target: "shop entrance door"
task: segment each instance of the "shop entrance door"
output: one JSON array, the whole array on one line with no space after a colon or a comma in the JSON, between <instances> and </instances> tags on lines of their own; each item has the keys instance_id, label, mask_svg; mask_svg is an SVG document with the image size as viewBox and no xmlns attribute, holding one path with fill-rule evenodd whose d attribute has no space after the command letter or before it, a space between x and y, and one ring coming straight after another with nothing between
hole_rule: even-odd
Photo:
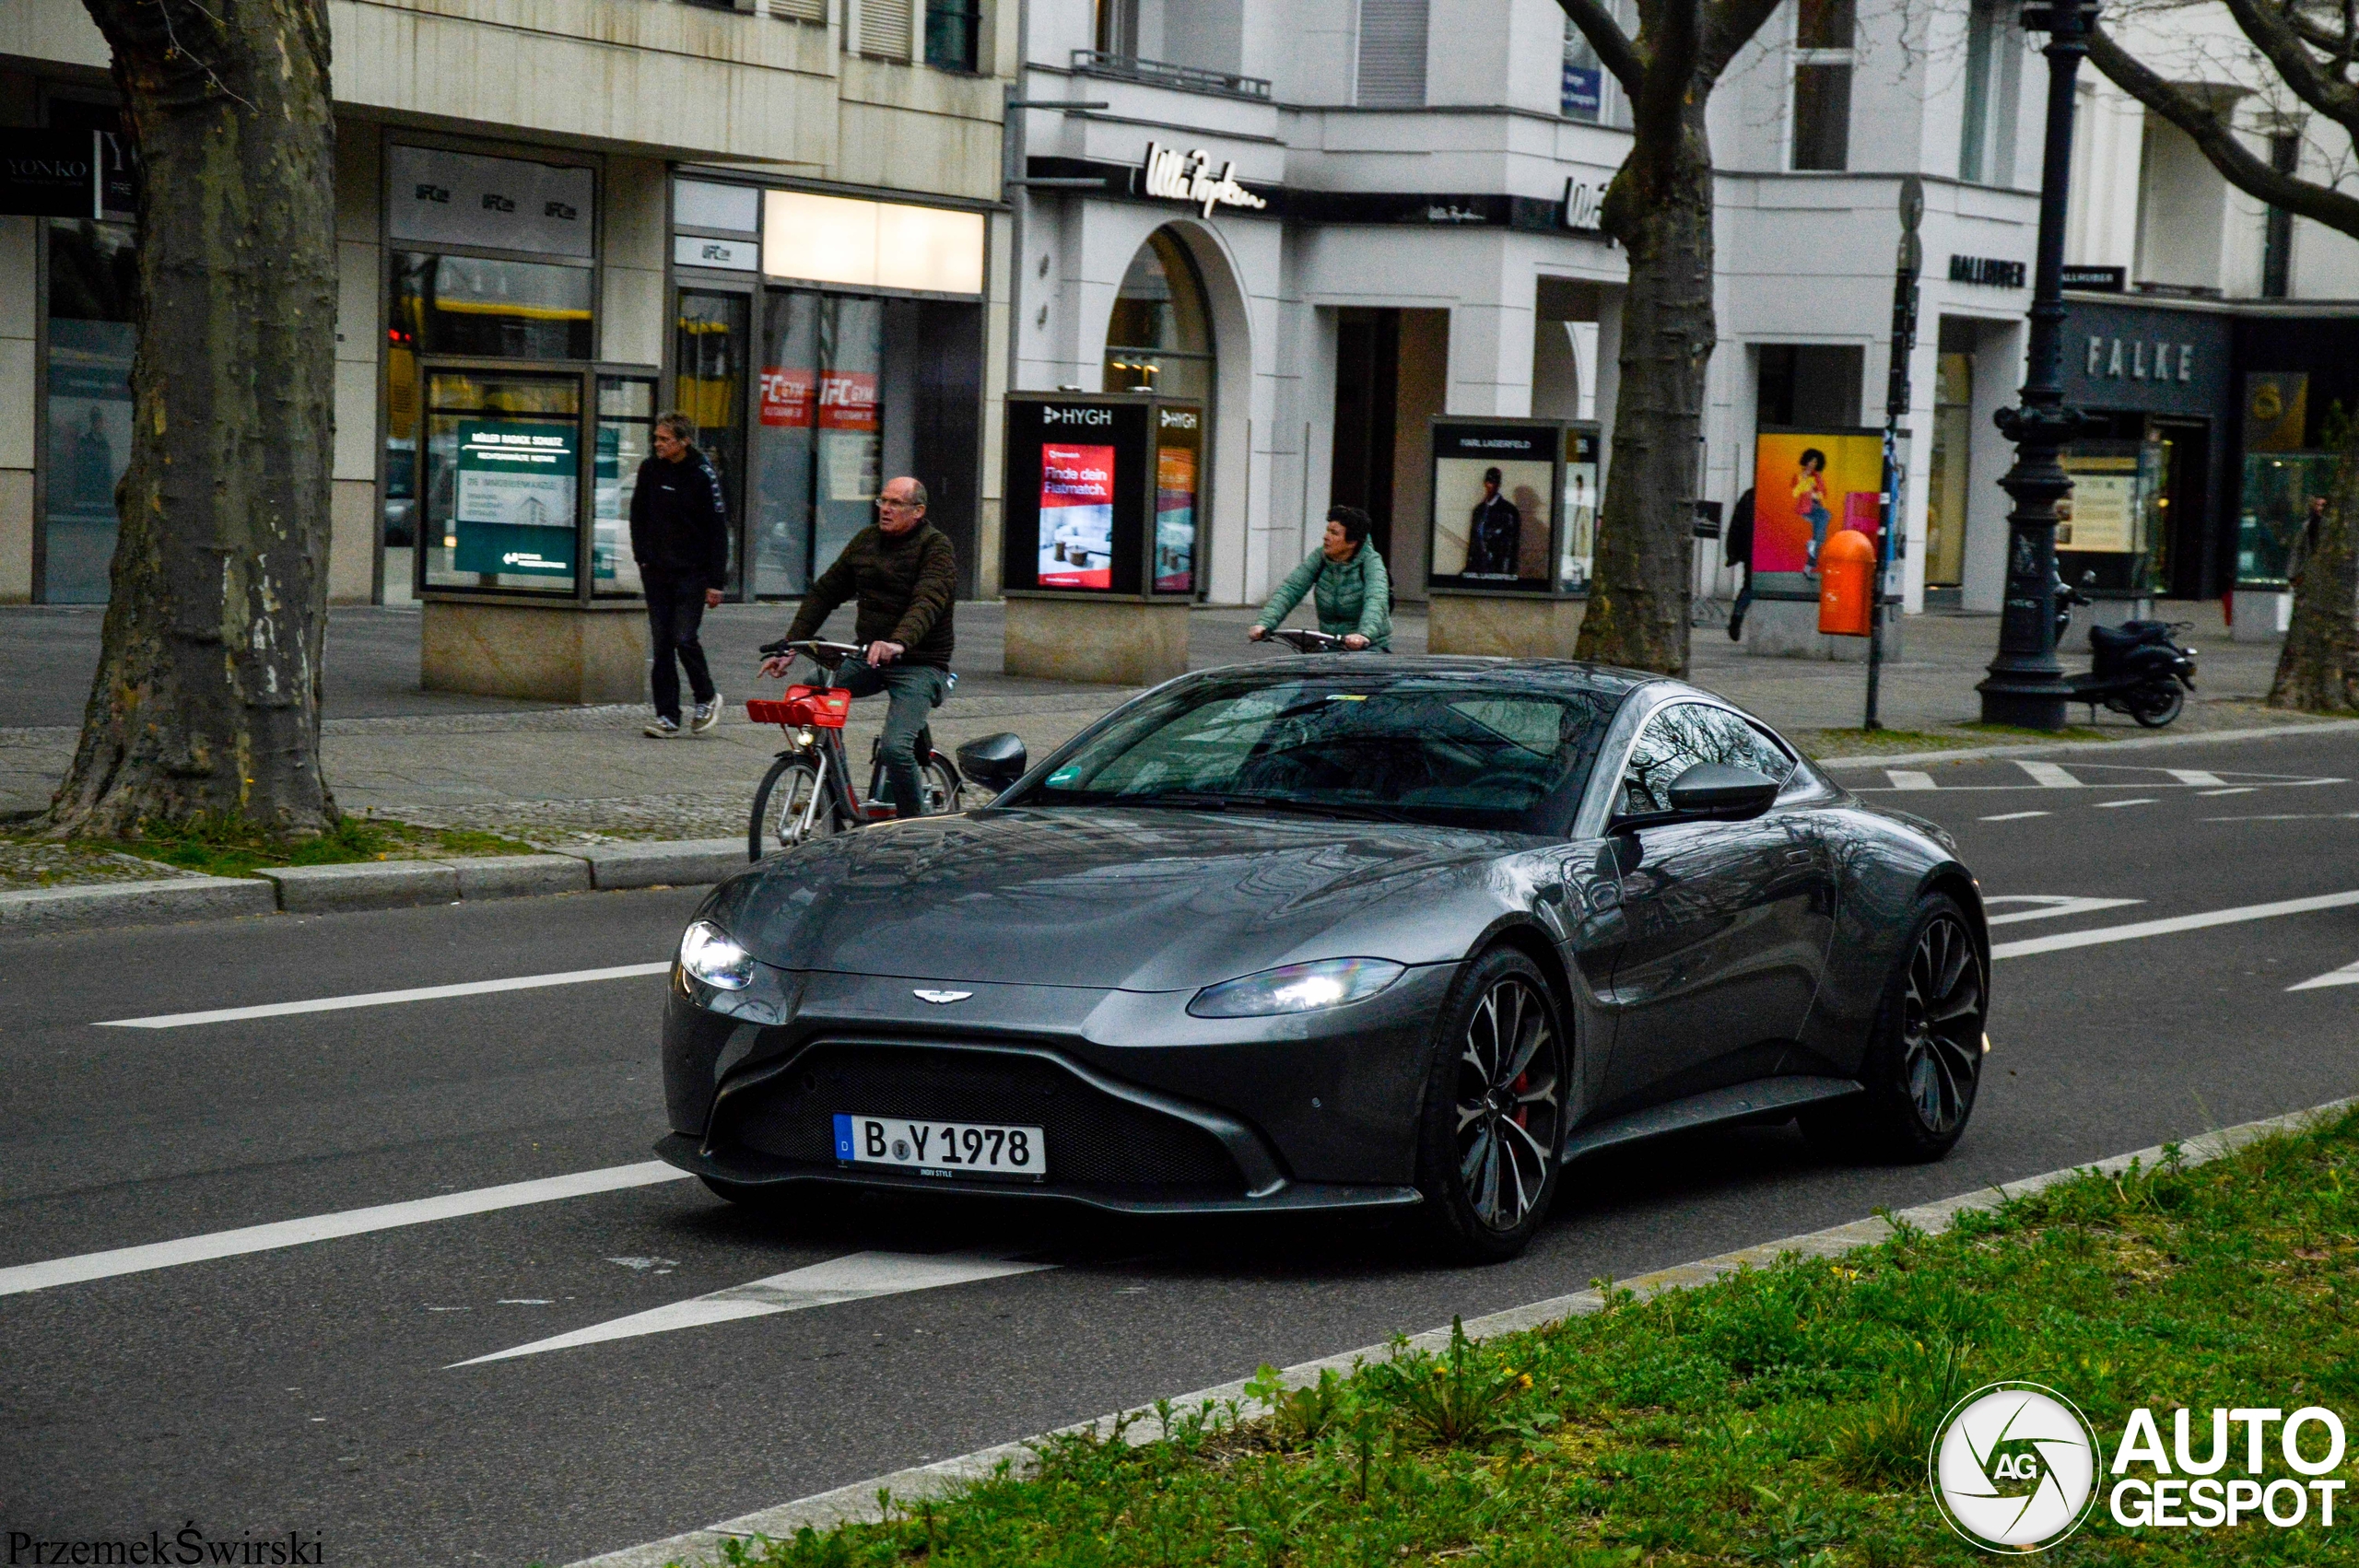
<instances>
[{"instance_id":1,"label":"shop entrance door","mask_svg":"<svg viewBox=\"0 0 2359 1568\"><path fill-rule=\"evenodd\" d=\"M1333 441L1331 463L1330 503L1357 507L1368 512L1379 554L1389 563L1397 558L1393 548L1394 482L1397 430L1400 310L1389 309L1346 309L1338 312ZM1324 509L1304 521L1308 527Z\"/></svg>"},{"instance_id":2,"label":"shop entrance door","mask_svg":"<svg viewBox=\"0 0 2359 1568\"><path fill-rule=\"evenodd\" d=\"M675 385L675 406L697 423L697 442L712 462L722 482L731 534L729 591L734 598L742 595L745 569L742 550L745 485L745 410L749 393L751 294L685 288L678 293L674 357Z\"/></svg>"},{"instance_id":3,"label":"shop entrance door","mask_svg":"<svg viewBox=\"0 0 2359 1568\"><path fill-rule=\"evenodd\" d=\"M2158 450L2151 533L2155 553L2153 579L2155 591L2162 596L2183 599L2210 598L2220 591L2225 580L2209 549L2209 425L2203 421L2149 421L2148 441Z\"/></svg>"}]
</instances>

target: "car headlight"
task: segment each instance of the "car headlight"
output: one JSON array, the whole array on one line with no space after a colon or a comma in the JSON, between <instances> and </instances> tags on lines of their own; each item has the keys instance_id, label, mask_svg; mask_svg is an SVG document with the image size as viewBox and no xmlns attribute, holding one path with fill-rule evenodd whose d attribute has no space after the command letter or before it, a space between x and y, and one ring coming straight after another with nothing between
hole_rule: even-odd
<instances>
[{"instance_id":1,"label":"car headlight","mask_svg":"<svg viewBox=\"0 0 2359 1568\"><path fill-rule=\"evenodd\" d=\"M1406 971L1402 964L1375 958L1344 958L1288 965L1207 987L1193 998L1186 1010L1191 1015L1207 1018L1252 1017L1303 1012L1356 1002L1382 991Z\"/></svg>"},{"instance_id":2,"label":"car headlight","mask_svg":"<svg viewBox=\"0 0 2359 1568\"><path fill-rule=\"evenodd\" d=\"M731 990L743 989L754 977L755 960L722 930L707 920L693 921L682 935L677 962L687 974L710 987Z\"/></svg>"}]
</instances>

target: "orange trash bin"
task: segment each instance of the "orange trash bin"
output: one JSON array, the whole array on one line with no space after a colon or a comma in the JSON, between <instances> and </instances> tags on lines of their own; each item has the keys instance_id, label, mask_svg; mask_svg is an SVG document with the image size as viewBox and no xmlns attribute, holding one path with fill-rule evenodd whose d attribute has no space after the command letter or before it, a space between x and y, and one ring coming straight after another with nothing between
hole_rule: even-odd
<instances>
[{"instance_id":1,"label":"orange trash bin","mask_svg":"<svg viewBox=\"0 0 2359 1568\"><path fill-rule=\"evenodd\" d=\"M1819 553L1820 589L1818 631L1827 635L1866 637L1872 633L1872 591L1876 563L1875 545L1865 533L1847 528L1829 536Z\"/></svg>"}]
</instances>

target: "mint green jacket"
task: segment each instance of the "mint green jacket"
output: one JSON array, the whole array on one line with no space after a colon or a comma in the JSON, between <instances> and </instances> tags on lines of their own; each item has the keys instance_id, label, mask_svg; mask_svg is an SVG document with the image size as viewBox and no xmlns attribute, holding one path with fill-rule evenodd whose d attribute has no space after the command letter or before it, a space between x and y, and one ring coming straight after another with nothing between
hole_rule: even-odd
<instances>
[{"instance_id":1,"label":"mint green jacket","mask_svg":"<svg viewBox=\"0 0 2359 1568\"><path fill-rule=\"evenodd\" d=\"M1350 560L1339 564L1328 561L1322 549L1316 549L1280 584L1262 609L1258 624L1274 630L1308 593L1312 595L1320 631L1339 637L1356 633L1367 638L1373 647L1388 649L1391 631L1389 573L1372 541L1363 541Z\"/></svg>"}]
</instances>

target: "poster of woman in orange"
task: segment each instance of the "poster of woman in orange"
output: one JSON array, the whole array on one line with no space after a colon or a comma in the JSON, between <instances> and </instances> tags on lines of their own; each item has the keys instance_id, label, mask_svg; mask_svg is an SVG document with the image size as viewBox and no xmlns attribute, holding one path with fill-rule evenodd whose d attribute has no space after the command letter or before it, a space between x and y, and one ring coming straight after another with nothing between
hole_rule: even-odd
<instances>
[{"instance_id":1,"label":"poster of woman in orange","mask_svg":"<svg viewBox=\"0 0 2359 1568\"><path fill-rule=\"evenodd\" d=\"M1882 455L1880 433L1857 430L1764 430L1756 435L1754 488L1756 499L1754 570L1815 575L1818 554L1829 533L1849 526L1874 538L1881 507Z\"/></svg>"}]
</instances>

